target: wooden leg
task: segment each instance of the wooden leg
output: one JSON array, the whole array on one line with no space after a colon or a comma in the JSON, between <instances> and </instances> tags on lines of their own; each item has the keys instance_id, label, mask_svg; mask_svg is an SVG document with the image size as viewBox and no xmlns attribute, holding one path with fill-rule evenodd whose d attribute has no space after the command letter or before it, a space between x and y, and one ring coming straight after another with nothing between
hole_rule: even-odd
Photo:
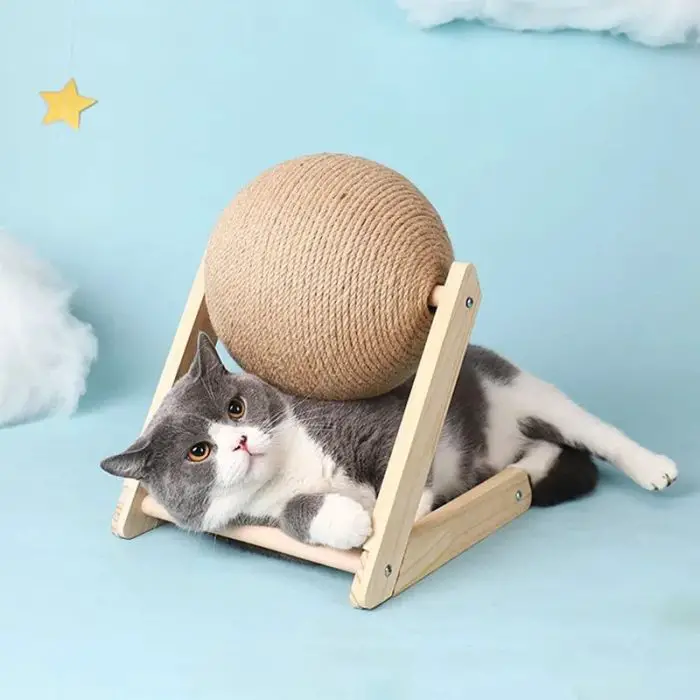
<instances>
[{"instance_id":1,"label":"wooden leg","mask_svg":"<svg viewBox=\"0 0 700 700\"><path fill-rule=\"evenodd\" d=\"M421 495L437 446L480 302L480 290L475 267L469 264L454 262L440 296L440 300L417 372L373 514L373 534L364 546L360 565L352 584L350 598L355 607L373 608L385 601L394 593Z\"/></svg>"},{"instance_id":2,"label":"wooden leg","mask_svg":"<svg viewBox=\"0 0 700 700\"><path fill-rule=\"evenodd\" d=\"M203 266L200 265L189 295L171 347L163 369L144 425L144 429L168 392L178 378L188 370L196 351L199 332L204 331L209 334L213 342L217 341L207 313L204 290ZM124 479L123 488L112 518L112 532L121 538L130 539L146 532L159 525L162 521L144 514L142 505L146 492L137 480Z\"/></svg>"},{"instance_id":3,"label":"wooden leg","mask_svg":"<svg viewBox=\"0 0 700 700\"><path fill-rule=\"evenodd\" d=\"M515 467L509 467L491 478L421 519L412 529L393 595L397 594L417 582L521 514L529 508L531 501L531 488L527 473Z\"/></svg>"}]
</instances>

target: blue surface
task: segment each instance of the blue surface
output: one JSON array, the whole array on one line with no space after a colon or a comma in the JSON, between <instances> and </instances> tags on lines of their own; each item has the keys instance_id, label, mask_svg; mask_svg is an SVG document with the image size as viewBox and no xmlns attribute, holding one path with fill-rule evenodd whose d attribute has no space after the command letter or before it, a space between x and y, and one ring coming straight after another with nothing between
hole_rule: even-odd
<instances>
[{"instance_id":1,"label":"blue surface","mask_svg":"<svg viewBox=\"0 0 700 700\"><path fill-rule=\"evenodd\" d=\"M620 40L585 34L521 35L459 24L426 34L410 26L391 0L300 0L295 2L11 0L0 7L0 224L32 244L78 286L76 313L96 326L102 350L79 414L0 431L0 697L120 700L244 698L445 698L632 699L697 697L697 674L690 669L700 655L700 393L699 274L700 54L685 49L651 50ZM599 493L586 501L543 512L531 512L372 614L353 610L347 601L350 578L344 574L255 555L166 527L126 543L108 531L120 484L97 469L100 458L127 445L140 427L211 225L236 190L263 168L286 157L321 150L354 152L390 164L414 180L435 203L451 231L458 257L477 263L485 296L474 337L559 385L585 406L679 463L681 479L667 494L648 494L607 468ZM84 114L79 133L59 124L44 128L40 90L58 89L71 77L100 103Z\"/></svg>"}]
</instances>

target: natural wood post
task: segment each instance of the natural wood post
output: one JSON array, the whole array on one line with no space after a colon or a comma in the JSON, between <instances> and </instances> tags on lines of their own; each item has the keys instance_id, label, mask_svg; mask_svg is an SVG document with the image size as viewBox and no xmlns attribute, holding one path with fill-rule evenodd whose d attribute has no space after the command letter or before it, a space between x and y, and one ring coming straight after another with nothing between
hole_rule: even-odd
<instances>
[{"instance_id":1,"label":"natural wood post","mask_svg":"<svg viewBox=\"0 0 700 700\"><path fill-rule=\"evenodd\" d=\"M403 591L489 535L527 510L531 502L531 488L527 473L515 467L509 467L419 520L412 528L393 595Z\"/></svg>"},{"instance_id":2,"label":"natural wood post","mask_svg":"<svg viewBox=\"0 0 700 700\"><path fill-rule=\"evenodd\" d=\"M209 334L213 342L217 340L210 322L205 303L203 263L198 270L165 363L144 424L145 428L167 393L180 376L188 370L196 352L198 335L201 330ZM146 532L159 525L161 521L143 513L142 504L146 491L137 480L124 479L121 494L112 518L112 532L122 538L130 539Z\"/></svg>"},{"instance_id":3,"label":"natural wood post","mask_svg":"<svg viewBox=\"0 0 700 700\"><path fill-rule=\"evenodd\" d=\"M355 607L374 608L393 595L420 498L437 446L480 303L480 289L474 265L454 262L443 289L400 426L373 514L373 534L364 546L360 566L353 581L350 598Z\"/></svg>"}]
</instances>

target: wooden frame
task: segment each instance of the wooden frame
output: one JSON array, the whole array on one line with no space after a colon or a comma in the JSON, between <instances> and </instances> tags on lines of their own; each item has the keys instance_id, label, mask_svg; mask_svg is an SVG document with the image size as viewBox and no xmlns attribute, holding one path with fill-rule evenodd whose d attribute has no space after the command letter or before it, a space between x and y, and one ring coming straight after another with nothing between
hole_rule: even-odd
<instances>
[{"instance_id":1,"label":"wooden frame","mask_svg":"<svg viewBox=\"0 0 700 700\"><path fill-rule=\"evenodd\" d=\"M361 550L343 551L303 544L276 528L252 526L229 528L213 533L355 574L350 591L350 600L355 607L371 609L404 590L527 510L532 502L529 478L522 470L511 467L415 522L419 499L427 478L480 303L481 296L476 270L472 264L454 262L444 286L435 289L430 300L436 311L373 514L373 533ZM203 271L200 265L146 419L146 425L175 381L187 370L194 356L198 334L203 330L216 339L206 308ZM137 481L126 479L112 520L112 531L120 537L130 539L172 519L163 507L154 500Z\"/></svg>"}]
</instances>

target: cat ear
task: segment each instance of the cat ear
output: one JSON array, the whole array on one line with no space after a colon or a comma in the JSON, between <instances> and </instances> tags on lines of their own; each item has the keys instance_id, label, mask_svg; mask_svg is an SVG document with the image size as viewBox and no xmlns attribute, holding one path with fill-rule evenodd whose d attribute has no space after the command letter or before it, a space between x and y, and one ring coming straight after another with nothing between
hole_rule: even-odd
<instances>
[{"instance_id":1,"label":"cat ear","mask_svg":"<svg viewBox=\"0 0 700 700\"><path fill-rule=\"evenodd\" d=\"M205 332L201 331L198 337L197 351L194 358L188 373L195 378L200 378L214 371L225 369L225 368L217 352L215 345L210 338Z\"/></svg>"},{"instance_id":2,"label":"cat ear","mask_svg":"<svg viewBox=\"0 0 700 700\"><path fill-rule=\"evenodd\" d=\"M141 437L128 448L124 452L108 457L101 461L100 466L105 472L118 477L138 479L142 479L146 473L147 461L150 452L148 439Z\"/></svg>"}]
</instances>

